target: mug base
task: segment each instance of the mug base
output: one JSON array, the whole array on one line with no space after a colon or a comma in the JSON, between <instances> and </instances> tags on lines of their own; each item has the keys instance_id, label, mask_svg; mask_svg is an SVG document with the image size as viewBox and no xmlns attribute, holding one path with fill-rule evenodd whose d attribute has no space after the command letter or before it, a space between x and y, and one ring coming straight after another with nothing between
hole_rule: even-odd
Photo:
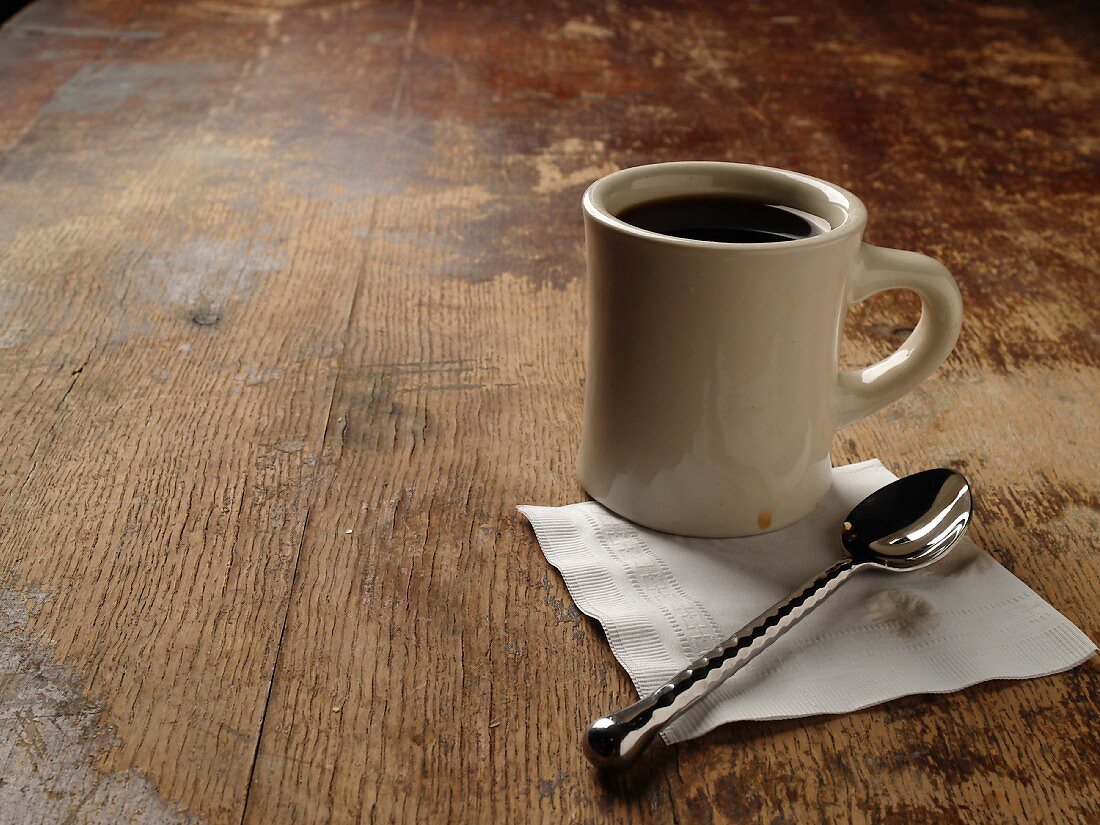
<instances>
[{"instance_id":1,"label":"mug base","mask_svg":"<svg viewBox=\"0 0 1100 825\"><path fill-rule=\"evenodd\" d=\"M828 455L789 472L785 484L776 479L759 479L706 476L702 473L671 472L643 477L612 466L582 446L576 465L576 477L589 496L612 512L642 527L673 535L696 538L729 538L761 535L785 528L808 516L821 504L832 484L831 460Z\"/></svg>"},{"instance_id":2,"label":"mug base","mask_svg":"<svg viewBox=\"0 0 1100 825\"><path fill-rule=\"evenodd\" d=\"M743 538L775 532L790 526L807 517L815 511L825 497L824 491L816 500L810 508L802 512L789 513L777 518L772 518L770 512L764 511L757 515L757 524L719 522L704 524L675 517L651 518L644 516L639 517L623 512L612 502L586 488L586 492L597 502L616 515L646 529L677 536L692 538ZM761 522L766 522L766 526L762 526Z\"/></svg>"}]
</instances>

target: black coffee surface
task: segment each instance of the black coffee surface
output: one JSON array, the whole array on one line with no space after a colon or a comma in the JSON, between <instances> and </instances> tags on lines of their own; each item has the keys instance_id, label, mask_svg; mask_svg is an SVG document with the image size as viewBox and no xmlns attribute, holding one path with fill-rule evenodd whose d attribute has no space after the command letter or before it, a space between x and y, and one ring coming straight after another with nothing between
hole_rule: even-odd
<instances>
[{"instance_id":1,"label":"black coffee surface","mask_svg":"<svg viewBox=\"0 0 1100 825\"><path fill-rule=\"evenodd\" d=\"M799 212L789 207L759 201L723 196L689 196L650 201L630 208L617 215L619 219L645 230L681 238L736 244L742 243L781 242L820 235L824 230Z\"/></svg>"}]
</instances>

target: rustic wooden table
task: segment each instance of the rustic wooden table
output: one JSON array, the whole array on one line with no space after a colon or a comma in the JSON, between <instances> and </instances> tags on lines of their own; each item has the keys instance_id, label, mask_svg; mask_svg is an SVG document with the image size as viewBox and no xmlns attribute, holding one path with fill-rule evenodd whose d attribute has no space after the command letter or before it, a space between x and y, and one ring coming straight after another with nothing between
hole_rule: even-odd
<instances>
[{"instance_id":1,"label":"rustic wooden table","mask_svg":"<svg viewBox=\"0 0 1100 825\"><path fill-rule=\"evenodd\" d=\"M838 718L730 726L687 746L659 749L627 776L601 779L581 759L577 737L592 715L633 698L597 627L579 615L514 505L567 502L583 497L573 475L583 383L584 276L579 197L587 182L617 167L678 158L730 159L796 168L841 183L867 200L872 242L932 253L957 273L969 314L956 352L939 374L901 402L844 431L834 444L837 463L878 456L899 473L944 463L965 469L979 493L975 539L1089 634L1099 639L1097 256L1100 252L1096 20L1074 6L829 2L697 4L39 0L0 31L0 822L286 822L1095 822L1100 815L1100 667L1094 662L1059 676L906 699ZM911 296L885 295L852 312L844 360L861 364L890 350L917 315Z\"/></svg>"}]
</instances>

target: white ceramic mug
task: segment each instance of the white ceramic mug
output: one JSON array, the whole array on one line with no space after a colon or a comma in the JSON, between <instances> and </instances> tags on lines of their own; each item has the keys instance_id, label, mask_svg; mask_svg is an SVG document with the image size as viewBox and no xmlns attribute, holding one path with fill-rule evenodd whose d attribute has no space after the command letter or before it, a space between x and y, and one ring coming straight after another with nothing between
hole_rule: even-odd
<instances>
[{"instance_id":1,"label":"white ceramic mug","mask_svg":"<svg viewBox=\"0 0 1100 825\"><path fill-rule=\"evenodd\" d=\"M678 162L635 167L613 173L592 184L583 197L588 261L589 311L587 376L578 475L588 493L612 510L644 526L678 534L709 537L748 535L779 529L811 513L830 485L830 444L834 432L899 398L935 370L953 348L961 326L961 299L954 278L939 262L918 253L879 248L861 242L867 215L862 201L838 186L798 173L765 167L719 162ZM722 194L789 206L824 218L831 228L823 234L779 243L732 244L675 238L638 228L615 217L638 204L674 197ZM897 288L914 290L922 300L921 321L900 348L885 360L863 369L843 371L838 368L838 348L847 306L880 291Z\"/></svg>"}]
</instances>

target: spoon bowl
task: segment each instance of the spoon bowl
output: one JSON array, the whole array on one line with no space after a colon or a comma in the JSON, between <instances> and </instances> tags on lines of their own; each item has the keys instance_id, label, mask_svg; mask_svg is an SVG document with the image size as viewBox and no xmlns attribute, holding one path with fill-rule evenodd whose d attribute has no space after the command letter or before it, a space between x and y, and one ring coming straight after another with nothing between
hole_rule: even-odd
<instances>
[{"instance_id":1,"label":"spoon bowl","mask_svg":"<svg viewBox=\"0 0 1100 825\"><path fill-rule=\"evenodd\" d=\"M967 528L972 513L972 498L968 482L962 475L949 469L937 468L904 477L872 493L853 509L845 522L841 538L846 551L856 561L868 562L895 572L905 572L925 567L939 560L952 550Z\"/></svg>"}]
</instances>

